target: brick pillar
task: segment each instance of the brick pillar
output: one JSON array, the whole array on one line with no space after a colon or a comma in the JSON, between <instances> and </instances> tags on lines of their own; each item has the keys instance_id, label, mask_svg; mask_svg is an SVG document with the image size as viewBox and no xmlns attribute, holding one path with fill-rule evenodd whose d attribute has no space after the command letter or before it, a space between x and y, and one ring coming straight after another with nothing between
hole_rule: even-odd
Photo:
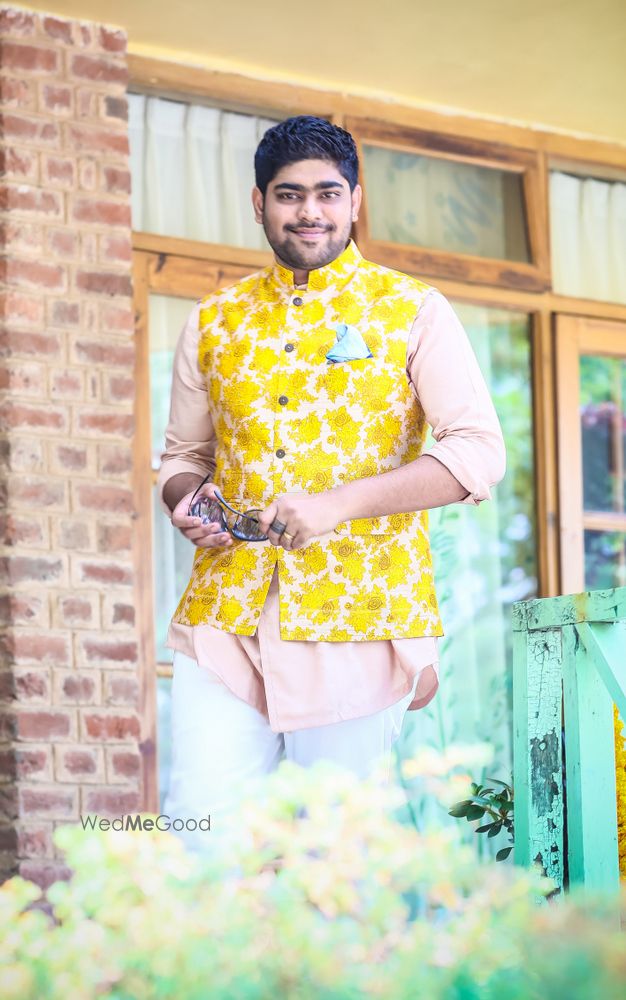
<instances>
[{"instance_id":1,"label":"brick pillar","mask_svg":"<svg viewBox=\"0 0 626 1000\"><path fill-rule=\"evenodd\" d=\"M111 816L140 809L137 644L134 626L132 550L133 320L131 289L130 175L128 167L126 38L123 31L0 6L0 391L0 770L0 880L15 871L45 887L66 872L50 838L54 827L91 812Z\"/></svg>"}]
</instances>

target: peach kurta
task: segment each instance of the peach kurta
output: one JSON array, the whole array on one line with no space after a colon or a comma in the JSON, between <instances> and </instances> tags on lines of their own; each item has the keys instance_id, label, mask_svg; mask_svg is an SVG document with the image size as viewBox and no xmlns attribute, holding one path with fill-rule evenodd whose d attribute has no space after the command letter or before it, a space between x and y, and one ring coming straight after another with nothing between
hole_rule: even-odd
<instances>
[{"instance_id":1,"label":"peach kurta","mask_svg":"<svg viewBox=\"0 0 626 1000\"><path fill-rule=\"evenodd\" d=\"M201 667L215 671L233 692L266 715L273 730L281 733L368 715L394 704L416 686L410 709L424 707L437 691L437 638L429 636L356 642L281 640L279 633L278 580L275 571L255 635L235 635L206 623L193 626L172 622L168 635L168 645L195 658ZM443 463L469 492L464 502L476 505L491 496L490 488L504 473L504 447L501 431L489 394L464 329L446 299L433 288L427 294L407 339L407 379L433 429L435 444L427 453ZM213 463L215 436L207 407L205 382L198 365L199 305L194 308L182 332L176 351L170 418L159 479L161 494L166 480L181 472L206 473Z\"/></svg>"}]
</instances>

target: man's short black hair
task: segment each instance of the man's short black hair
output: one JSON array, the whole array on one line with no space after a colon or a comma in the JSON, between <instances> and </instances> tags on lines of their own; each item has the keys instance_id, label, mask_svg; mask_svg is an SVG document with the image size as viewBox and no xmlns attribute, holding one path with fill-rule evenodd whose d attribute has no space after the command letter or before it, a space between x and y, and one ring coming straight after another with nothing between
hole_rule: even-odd
<instances>
[{"instance_id":1,"label":"man's short black hair","mask_svg":"<svg viewBox=\"0 0 626 1000\"><path fill-rule=\"evenodd\" d=\"M355 142L350 133L324 119L312 116L295 116L287 119L269 129L264 135L256 151L254 163L255 167L256 184L264 196L268 185L283 166L307 159L322 159L333 163L353 191L358 181L358 156Z\"/></svg>"}]
</instances>

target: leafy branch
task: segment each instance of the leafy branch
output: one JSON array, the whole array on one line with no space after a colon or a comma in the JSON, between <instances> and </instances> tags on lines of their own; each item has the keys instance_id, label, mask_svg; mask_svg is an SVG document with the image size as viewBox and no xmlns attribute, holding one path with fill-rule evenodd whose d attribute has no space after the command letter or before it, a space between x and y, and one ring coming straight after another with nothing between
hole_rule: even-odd
<instances>
[{"instance_id":1,"label":"leafy branch","mask_svg":"<svg viewBox=\"0 0 626 1000\"><path fill-rule=\"evenodd\" d=\"M496 837L504 828L509 834L510 846L500 849L496 855L496 861L502 861L507 858L513 848L514 838L514 819L513 815L514 801L513 786L493 778L485 779L495 786L499 786L500 790L488 787L472 782L471 786L472 794L468 799L455 803L449 811L449 815L458 818L465 818L469 823L489 816L490 821L476 828L475 833L487 833L488 838Z\"/></svg>"}]
</instances>

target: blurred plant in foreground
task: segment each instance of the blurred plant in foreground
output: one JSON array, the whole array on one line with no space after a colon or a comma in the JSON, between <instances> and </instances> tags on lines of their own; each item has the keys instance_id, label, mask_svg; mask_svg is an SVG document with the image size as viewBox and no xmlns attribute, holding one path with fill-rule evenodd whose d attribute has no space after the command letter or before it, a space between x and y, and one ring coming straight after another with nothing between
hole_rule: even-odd
<instances>
[{"instance_id":1,"label":"blurred plant in foreground","mask_svg":"<svg viewBox=\"0 0 626 1000\"><path fill-rule=\"evenodd\" d=\"M244 805L231 836L211 841L211 853L199 860L170 833L84 831L80 826L60 826L53 835L73 873L69 882L57 882L46 892L55 918L29 906L40 895L36 886L16 876L0 887L0 992L4 1000L154 1000L159 997L192 1000L352 1000L376 996L388 1000L530 1000L564 996L571 1000L621 1000L626 991L626 952L619 928L619 901L566 899L554 904L538 903L554 886L534 871L476 861L475 852L461 844L457 828L417 830L398 821L394 813L405 803L401 787L359 781L333 765L321 763L307 770L285 761L265 782L262 795ZM442 758L422 753L404 765L407 780L420 782L450 805L469 778L459 773L471 756L465 747Z\"/></svg>"}]
</instances>

